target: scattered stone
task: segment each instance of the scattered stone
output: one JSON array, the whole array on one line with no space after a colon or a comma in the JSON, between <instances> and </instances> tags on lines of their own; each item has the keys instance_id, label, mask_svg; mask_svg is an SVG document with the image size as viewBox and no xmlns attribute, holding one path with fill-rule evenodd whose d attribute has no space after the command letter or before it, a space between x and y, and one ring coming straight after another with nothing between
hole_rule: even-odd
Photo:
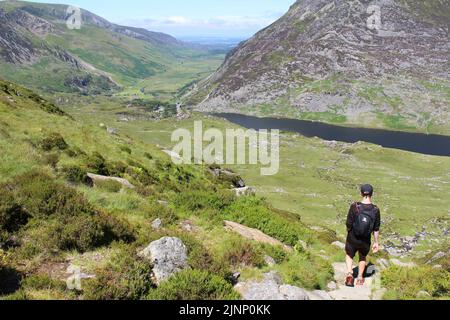
<instances>
[{"instance_id":1,"label":"scattered stone","mask_svg":"<svg viewBox=\"0 0 450 320\"><path fill-rule=\"evenodd\" d=\"M339 146L338 142L333 140L334 141L324 141L323 144L327 147L333 149L337 148Z\"/></svg>"},{"instance_id":2,"label":"scattered stone","mask_svg":"<svg viewBox=\"0 0 450 320\"><path fill-rule=\"evenodd\" d=\"M276 246L282 246L286 251L291 252L293 251L293 248L284 244L280 241L271 237L256 229L253 229L234 222L229 221L225 221L225 227L229 230L239 234L243 237L247 239L255 241L260 243L264 243Z\"/></svg>"},{"instance_id":3,"label":"scattered stone","mask_svg":"<svg viewBox=\"0 0 450 320\"><path fill-rule=\"evenodd\" d=\"M107 133L111 135L116 135L118 134L118 130L114 128L110 127L107 128Z\"/></svg>"},{"instance_id":4,"label":"scattered stone","mask_svg":"<svg viewBox=\"0 0 450 320\"><path fill-rule=\"evenodd\" d=\"M271 267L276 265L276 261L271 257L266 255L264 258L265 263L269 266Z\"/></svg>"},{"instance_id":5,"label":"scattered stone","mask_svg":"<svg viewBox=\"0 0 450 320\"><path fill-rule=\"evenodd\" d=\"M332 245L339 248L340 249L344 250L346 245L343 243L339 241L336 241L332 243Z\"/></svg>"},{"instance_id":6,"label":"scattered stone","mask_svg":"<svg viewBox=\"0 0 450 320\"><path fill-rule=\"evenodd\" d=\"M435 261L443 258L447 255L443 252L439 252L435 254L427 263L427 264L431 264Z\"/></svg>"},{"instance_id":7,"label":"scattered stone","mask_svg":"<svg viewBox=\"0 0 450 320\"><path fill-rule=\"evenodd\" d=\"M327 290L332 291L337 289L338 287L336 282L332 281L328 283L327 286Z\"/></svg>"},{"instance_id":8,"label":"scattered stone","mask_svg":"<svg viewBox=\"0 0 450 320\"><path fill-rule=\"evenodd\" d=\"M384 270L388 268L389 266L390 265L388 260L384 259L378 259L377 262L381 270Z\"/></svg>"},{"instance_id":9,"label":"scattered stone","mask_svg":"<svg viewBox=\"0 0 450 320\"><path fill-rule=\"evenodd\" d=\"M156 202L160 205L165 206L163 207L168 207L169 203L167 201L163 201L159 200Z\"/></svg>"},{"instance_id":10,"label":"scattered stone","mask_svg":"<svg viewBox=\"0 0 450 320\"><path fill-rule=\"evenodd\" d=\"M301 247L303 250L303 251L307 251L309 247L308 246L308 245L305 241L301 240L299 240L298 243Z\"/></svg>"},{"instance_id":11,"label":"scattered stone","mask_svg":"<svg viewBox=\"0 0 450 320\"><path fill-rule=\"evenodd\" d=\"M250 187L244 187L240 188L235 188L234 190L236 194L237 197L239 197L251 195L255 193L254 189Z\"/></svg>"},{"instance_id":12,"label":"scattered stone","mask_svg":"<svg viewBox=\"0 0 450 320\"><path fill-rule=\"evenodd\" d=\"M243 188L247 186L244 180L237 174L228 170L219 168L214 169L210 170L213 175L213 176L218 177L225 176L231 178L229 179L233 181L233 187L237 189Z\"/></svg>"},{"instance_id":13,"label":"scattered stone","mask_svg":"<svg viewBox=\"0 0 450 320\"><path fill-rule=\"evenodd\" d=\"M180 224L181 229L187 232L195 232L196 230L196 228L193 222L189 220L184 220L186 221L182 221Z\"/></svg>"},{"instance_id":14,"label":"scattered stone","mask_svg":"<svg viewBox=\"0 0 450 320\"><path fill-rule=\"evenodd\" d=\"M162 220L158 218L159 219L154 220L152 224L153 225L151 225L154 230L158 230L161 229L162 225Z\"/></svg>"},{"instance_id":15,"label":"scattered stone","mask_svg":"<svg viewBox=\"0 0 450 320\"><path fill-rule=\"evenodd\" d=\"M417 298L422 299L427 299L431 298L431 296L428 292L424 291L420 291L417 295Z\"/></svg>"},{"instance_id":16,"label":"scattered stone","mask_svg":"<svg viewBox=\"0 0 450 320\"><path fill-rule=\"evenodd\" d=\"M392 264L399 267L410 268L412 268L416 266L417 265L413 262L406 263L399 261L401 260L395 259L391 259L390 262Z\"/></svg>"},{"instance_id":17,"label":"scattered stone","mask_svg":"<svg viewBox=\"0 0 450 320\"><path fill-rule=\"evenodd\" d=\"M96 181L97 182L102 181L114 181L119 183L124 187L128 188L133 189L136 187L127 180L122 178L115 177L111 177L93 174L92 173L88 173L87 175L93 182L95 186Z\"/></svg>"},{"instance_id":18,"label":"scattered stone","mask_svg":"<svg viewBox=\"0 0 450 320\"><path fill-rule=\"evenodd\" d=\"M156 284L158 285L169 278L176 273L188 268L188 262L187 249L183 242L180 239L171 237L165 237L161 239L153 242L145 249L139 253L139 256L149 261L153 266L153 276Z\"/></svg>"},{"instance_id":19,"label":"scattered stone","mask_svg":"<svg viewBox=\"0 0 450 320\"><path fill-rule=\"evenodd\" d=\"M435 265L434 264L433 269L443 269L443 266L441 265Z\"/></svg>"},{"instance_id":20,"label":"scattered stone","mask_svg":"<svg viewBox=\"0 0 450 320\"><path fill-rule=\"evenodd\" d=\"M333 299L326 291L318 290L314 290L316 291L308 292L307 293L310 301L311 300L333 300Z\"/></svg>"},{"instance_id":21,"label":"scattered stone","mask_svg":"<svg viewBox=\"0 0 450 320\"><path fill-rule=\"evenodd\" d=\"M285 300L296 301L309 300L309 296L307 292L303 289L289 285L283 285L279 287L279 291L281 295L283 295L285 299L282 300Z\"/></svg>"}]
</instances>

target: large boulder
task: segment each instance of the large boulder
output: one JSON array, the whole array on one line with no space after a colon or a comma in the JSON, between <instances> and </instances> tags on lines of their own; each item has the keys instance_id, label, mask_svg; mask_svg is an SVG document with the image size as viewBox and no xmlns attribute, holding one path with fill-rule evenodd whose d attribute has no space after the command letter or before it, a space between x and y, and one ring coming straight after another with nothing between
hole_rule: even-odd
<instances>
[{"instance_id":1,"label":"large boulder","mask_svg":"<svg viewBox=\"0 0 450 320\"><path fill-rule=\"evenodd\" d=\"M187 249L183 242L180 239L171 237L166 237L153 242L145 249L139 253L139 256L149 261L153 266L153 276L156 284L158 285L169 278L173 275L187 268L188 268L188 262Z\"/></svg>"}]
</instances>

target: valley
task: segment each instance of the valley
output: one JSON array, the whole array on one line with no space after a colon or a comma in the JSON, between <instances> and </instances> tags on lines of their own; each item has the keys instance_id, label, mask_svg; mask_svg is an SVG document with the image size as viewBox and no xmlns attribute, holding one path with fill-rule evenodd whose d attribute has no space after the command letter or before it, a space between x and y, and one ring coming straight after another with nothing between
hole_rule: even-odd
<instances>
[{"instance_id":1,"label":"valley","mask_svg":"<svg viewBox=\"0 0 450 320\"><path fill-rule=\"evenodd\" d=\"M370 32L365 29L365 8L362 1L298 0L282 18L242 43L233 38L213 43L206 39L185 42L166 34L115 24L82 9L83 28L71 31L65 27L66 6L19 1L0 1L0 300L217 300L258 299L305 300L391 299L448 300L450 296L450 158L447 150L450 133L450 107L448 63L448 8L435 0L426 5L416 0L386 1L386 29ZM176 165L168 155L176 143L170 137L177 128L193 131L195 121L201 121L205 129L280 128L280 171L275 175L262 177L260 165ZM343 286L344 270L345 223L350 205L359 199L359 185L369 182L375 186L375 201L382 213L381 252L370 255L366 285L353 290ZM72 290L66 284L79 275L80 287ZM250 193L238 193L242 185L252 188Z\"/></svg>"}]
</instances>

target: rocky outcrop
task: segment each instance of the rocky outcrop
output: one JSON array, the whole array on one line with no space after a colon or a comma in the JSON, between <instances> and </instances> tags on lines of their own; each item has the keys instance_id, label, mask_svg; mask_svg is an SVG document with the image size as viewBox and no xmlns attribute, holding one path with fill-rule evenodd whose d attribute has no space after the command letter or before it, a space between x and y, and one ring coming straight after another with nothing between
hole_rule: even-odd
<instances>
[{"instance_id":1,"label":"rocky outcrop","mask_svg":"<svg viewBox=\"0 0 450 320\"><path fill-rule=\"evenodd\" d=\"M158 284L168 279L173 275L187 268L188 268L187 255L187 249L183 242L177 238L165 237L157 241L152 242L148 247L139 253L139 256L147 260L152 264L153 268L152 270L155 283Z\"/></svg>"},{"instance_id":2,"label":"rocky outcrop","mask_svg":"<svg viewBox=\"0 0 450 320\"><path fill-rule=\"evenodd\" d=\"M16 30L18 26L14 24L11 20L10 16L4 11L0 8L0 56L7 62L16 64L17 63L31 63L35 61L37 54L37 52L32 43L28 38L21 33Z\"/></svg>"},{"instance_id":3,"label":"rocky outcrop","mask_svg":"<svg viewBox=\"0 0 450 320\"><path fill-rule=\"evenodd\" d=\"M34 34L42 37L54 31L55 27L53 24L48 21L33 15L23 10L15 10L8 14L9 20L14 23L24 28L30 32Z\"/></svg>"}]
</instances>

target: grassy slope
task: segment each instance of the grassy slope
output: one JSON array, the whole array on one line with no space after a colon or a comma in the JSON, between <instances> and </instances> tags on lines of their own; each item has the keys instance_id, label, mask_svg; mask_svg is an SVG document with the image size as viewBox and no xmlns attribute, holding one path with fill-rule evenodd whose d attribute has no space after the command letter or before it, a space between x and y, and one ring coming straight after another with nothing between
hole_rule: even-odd
<instances>
[{"instance_id":1,"label":"grassy slope","mask_svg":"<svg viewBox=\"0 0 450 320\"><path fill-rule=\"evenodd\" d=\"M83 272L98 274L97 280L84 282L82 295L95 299L115 298L119 299L162 298L179 294L183 297L204 297L201 292L190 292L190 288L182 289L181 281L203 281L205 276L208 280L207 284L226 292L217 292L219 298L237 297L234 293L225 290L229 271L240 270L244 278L260 274L268 269L263 260L265 253L277 258L281 274L287 282L308 288L324 287L331 276L329 262L316 255L321 249L334 259L338 258L329 242L333 237L321 240L293 216L272 210L257 198L237 199L226 190L230 187L213 178L203 166L187 166L177 167L153 144L144 143L121 132L119 136L112 136L97 124L72 119L68 116L50 114L42 109L51 106L26 89L0 81L0 188L4 182L19 193L15 201L26 201L25 210L33 210L32 220L17 231L11 231L19 245L15 247L3 247L0 251L0 295L4 292L6 280L22 276L22 285L6 293L15 293L9 299L77 299L78 294L66 291L63 281L67 278L64 272L70 262L82 266ZM39 201L40 192L49 186L56 186L62 193L76 191L93 206L108 216L130 224L136 241L114 242L108 245L99 244L87 250L58 248L59 236L69 236L76 225L68 224L64 234L51 228L61 217L43 219L33 214L45 203ZM165 235L182 237L189 249L191 266L208 274L188 273L174 279L165 289L155 290L145 278L149 273L147 264L136 257L136 251ZM117 191L113 185L92 188L78 183L68 183L64 168L70 167L85 168L93 164L91 158L96 151L106 159L110 169L122 164L127 169L121 175L139 187L136 191L128 190ZM247 241L223 229L222 219L233 219L253 227L258 227L267 233L292 245L300 238L310 244L311 252L297 252L286 255L278 248ZM37 170L47 176L48 183L38 185L38 189L31 189L31 196L21 200L19 196L23 193L18 181L31 178L22 174ZM42 143L54 133L59 133L70 149L45 151ZM178 224L185 219L190 219L197 229L194 233L183 231ZM151 222L158 217L163 218L164 230L157 232L150 228ZM169 200L169 209L157 204L157 200ZM89 235L74 238L77 242L88 240ZM0 214L4 214L2 207L6 198L0 198ZM294 272L288 266L297 260ZM307 271L312 268L318 271L313 276ZM259 225L264 215L267 224ZM173 293L172 285L182 291ZM33 180L29 180L29 188L33 188ZM144 167L151 175L143 174Z\"/></svg>"}]
</instances>

